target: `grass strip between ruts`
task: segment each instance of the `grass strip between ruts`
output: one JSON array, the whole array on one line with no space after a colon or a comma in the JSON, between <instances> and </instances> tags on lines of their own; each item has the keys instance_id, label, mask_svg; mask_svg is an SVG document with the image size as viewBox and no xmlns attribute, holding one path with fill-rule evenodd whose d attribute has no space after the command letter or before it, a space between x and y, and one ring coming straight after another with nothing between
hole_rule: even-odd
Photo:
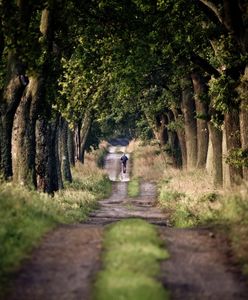
<instances>
[{"instance_id":1,"label":"grass strip between ruts","mask_svg":"<svg viewBox=\"0 0 248 300\"><path fill-rule=\"evenodd\" d=\"M159 261L169 258L169 254L164 248L163 243L159 238L154 226L141 219L127 219L110 226L105 233L104 244L105 250L103 256L103 270L98 273L94 287L95 292L94 297L95 300L151 300L164 300L169 299L169 293L165 290L163 286L155 277L159 275L160 269Z\"/></svg>"},{"instance_id":2,"label":"grass strip between ruts","mask_svg":"<svg viewBox=\"0 0 248 300\"><path fill-rule=\"evenodd\" d=\"M135 177L137 178L132 178L131 181L128 182L128 196L134 198L134 197L138 197L140 193L140 185L139 178Z\"/></svg>"}]
</instances>

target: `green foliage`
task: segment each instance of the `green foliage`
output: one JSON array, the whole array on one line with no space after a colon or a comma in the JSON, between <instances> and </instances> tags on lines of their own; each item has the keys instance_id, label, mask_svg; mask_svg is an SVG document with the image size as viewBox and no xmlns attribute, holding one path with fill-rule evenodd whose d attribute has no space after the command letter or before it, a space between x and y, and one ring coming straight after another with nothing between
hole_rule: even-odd
<instances>
[{"instance_id":1,"label":"green foliage","mask_svg":"<svg viewBox=\"0 0 248 300\"><path fill-rule=\"evenodd\" d=\"M169 190L164 183L161 183L160 191L158 200L159 206L163 209L170 210L171 214L170 220L173 225L177 227L190 227L198 225L203 224L211 223L217 219L218 209L215 210L214 207L220 198L218 194L213 192L214 193L203 194L199 199L193 199L189 197L185 194L177 191Z\"/></svg>"},{"instance_id":2,"label":"green foliage","mask_svg":"<svg viewBox=\"0 0 248 300\"><path fill-rule=\"evenodd\" d=\"M131 181L128 182L128 196L131 197L138 197L140 193L140 182L139 178L132 178Z\"/></svg>"},{"instance_id":3,"label":"green foliage","mask_svg":"<svg viewBox=\"0 0 248 300\"><path fill-rule=\"evenodd\" d=\"M213 107L218 111L222 112L226 112L230 111L231 108L235 108L237 105L237 96L235 92L234 87L235 82L231 77L223 75L218 78L216 78L212 77L209 83L209 93L213 100Z\"/></svg>"},{"instance_id":4,"label":"green foliage","mask_svg":"<svg viewBox=\"0 0 248 300\"><path fill-rule=\"evenodd\" d=\"M184 130L184 124L183 117L182 115L178 117L177 120L173 121L172 121L167 125L167 129L171 131Z\"/></svg>"},{"instance_id":5,"label":"green foliage","mask_svg":"<svg viewBox=\"0 0 248 300\"><path fill-rule=\"evenodd\" d=\"M107 148L104 147L100 148L97 152L97 161L96 159L97 165L99 168L103 168L105 164L105 158L108 152Z\"/></svg>"},{"instance_id":6,"label":"green foliage","mask_svg":"<svg viewBox=\"0 0 248 300\"><path fill-rule=\"evenodd\" d=\"M162 248L162 243L159 239L154 226L140 219L128 219L110 226L105 233L104 241L103 270L98 273L97 279L95 285L95 300L116 300L121 299L125 300L132 299L170 299L167 291L163 288L162 284L155 280L155 276L159 275L159 261L163 259L167 259L169 255L166 250Z\"/></svg>"},{"instance_id":7,"label":"green foliage","mask_svg":"<svg viewBox=\"0 0 248 300\"><path fill-rule=\"evenodd\" d=\"M243 166L248 167L248 150L246 149L239 148L235 148L230 150L227 157L226 158L226 163L230 165L238 167L242 167Z\"/></svg>"},{"instance_id":8,"label":"green foliage","mask_svg":"<svg viewBox=\"0 0 248 300\"><path fill-rule=\"evenodd\" d=\"M175 191L170 191L162 189L161 188L160 195L160 200L163 201L170 202L179 200L184 197L186 196L184 195L186 194Z\"/></svg>"}]
</instances>

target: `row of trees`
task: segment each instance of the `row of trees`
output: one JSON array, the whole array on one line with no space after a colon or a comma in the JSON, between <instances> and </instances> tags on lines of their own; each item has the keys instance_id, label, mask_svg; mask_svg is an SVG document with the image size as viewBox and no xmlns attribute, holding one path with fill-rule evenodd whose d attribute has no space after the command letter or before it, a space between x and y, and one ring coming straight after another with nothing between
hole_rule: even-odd
<instances>
[{"instance_id":1,"label":"row of trees","mask_svg":"<svg viewBox=\"0 0 248 300\"><path fill-rule=\"evenodd\" d=\"M118 128L125 129L130 136L152 133L159 141L162 149L169 152L176 166L187 168L206 168L207 160L216 185L238 183L243 178L247 179L247 148L248 144L247 89L248 82L247 55L247 0L163 0L151 1L141 0L111 1L97 0L93 1L61 0L0 0L1 21L0 34L0 162L2 178L6 180L10 178L21 184L34 186L41 191L52 192L63 187L63 180L71 181L70 166L75 163L75 157L83 162L86 145L98 141L92 137L100 137L102 131L109 132Z\"/></svg>"}]
</instances>

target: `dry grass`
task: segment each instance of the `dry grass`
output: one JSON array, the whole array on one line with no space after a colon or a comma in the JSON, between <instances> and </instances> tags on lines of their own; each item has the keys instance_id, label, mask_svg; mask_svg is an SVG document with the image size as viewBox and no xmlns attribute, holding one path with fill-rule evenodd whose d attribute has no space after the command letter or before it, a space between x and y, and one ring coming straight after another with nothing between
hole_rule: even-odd
<instances>
[{"instance_id":1,"label":"dry grass","mask_svg":"<svg viewBox=\"0 0 248 300\"><path fill-rule=\"evenodd\" d=\"M220 190L216 190L213 185L211 176L204 170L199 170L189 171L183 170L167 167L164 171L163 179L167 184L167 188L173 190L180 192L185 194L192 199L196 199L200 197L204 194L206 194L214 192L219 193L223 192Z\"/></svg>"},{"instance_id":2,"label":"dry grass","mask_svg":"<svg viewBox=\"0 0 248 300\"><path fill-rule=\"evenodd\" d=\"M82 177L99 176L106 174L106 171L103 170L98 168L97 165L97 152L91 152L85 154L85 164L77 163L74 169L72 170L73 174L73 178L77 178L82 179Z\"/></svg>"},{"instance_id":3,"label":"dry grass","mask_svg":"<svg viewBox=\"0 0 248 300\"><path fill-rule=\"evenodd\" d=\"M244 273L248 274L248 243L247 239L248 233L248 186L244 185L236 190L217 190L213 187L211 178L204 170L196 170L191 172L167 168L164 172L164 176L159 185L159 205L166 210L171 212L171 222L178 227L190 227L197 226L202 224L216 226L223 228L229 238L232 249L237 261L241 263Z\"/></svg>"},{"instance_id":4,"label":"dry grass","mask_svg":"<svg viewBox=\"0 0 248 300\"><path fill-rule=\"evenodd\" d=\"M159 194L158 205L171 214L171 220L172 224L178 227L192 227L202 225L210 225L216 228L223 228L229 238L232 249L238 262L242 264L243 271L248 275L248 242L247 238L248 234L248 184L244 183L242 187L239 186L236 190L228 190L216 189L213 185L211 176L204 170L187 171L172 168L168 159L162 156L157 145L143 145L138 141L132 141L128 147L128 151L133 153L133 175L141 178L145 180L153 180L158 182Z\"/></svg>"},{"instance_id":5,"label":"dry grass","mask_svg":"<svg viewBox=\"0 0 248 300\"><path fill-rule=\"evenodd\" d=\"M132 173L134 177L138 177L146 181L159 181L163 177L163 173L165 168L167 164L166 158L162 155L159 148L157 144L153 144L149 145L142 144L142 142L138 140L134 141L131 141L127 149L127 152L132 152L133 156L132 161L133 165L132 169Z\"/></svg>"}]
</instances>

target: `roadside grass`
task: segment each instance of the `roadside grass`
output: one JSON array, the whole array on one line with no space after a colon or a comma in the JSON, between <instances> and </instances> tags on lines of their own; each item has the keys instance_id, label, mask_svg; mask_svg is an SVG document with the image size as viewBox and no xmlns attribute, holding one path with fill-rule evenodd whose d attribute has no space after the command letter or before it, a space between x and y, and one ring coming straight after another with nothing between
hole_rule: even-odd
<instances>
[{"instance_id":1,"label":"roadside grass","mask_svg":"<svg viewBox=\"0 0 248 300\"><path fill-rule=\"evenodd\" d=\"M171 217L170 221L174 226L179 227L209 226L214 229L218 229L225 233L229 240L231 247L236 259L236 261L240 263L244 273L248 276L248 242L247 238L248 234L248 186L239 187L239 191L229 191L217 190L212 186L210 176L203 171L188 172L184 171L166 169L164 179L159 182L159 190L158 205L163 209L170 213Z\"/></svg>"},{"instance_id":2,"label":"roadside grass","mask_svg":"<svg viewBox=\"0 0 248 300\"><path fill-rule=\"evenodd\" d=\"M95 153L97 165L100 168L104 168L106 154L108 153L108 150L106 146L103 146L101 147L95 151Z\"/></svg>"},{"instance_id":3,"label":"roadside grass","mask_svg":"<svg viewBox=\"0 0 248 300\"><path fill-rule=\"evenodd\" d=\"M132 174L134 177L138 177L145 181L152 181L156 182L162 179L164 170L166 167L168 162L165 155L161 153L159 146L155 142L150 144L145 144L138 140L134 140L136 141L131 141L127 149L128 152L132 152Z\"/></svg>"},{"instance_id":4,"label":"roadside grass","mask_svg":"<svg viewBox=\"0 0 248 300\"><path fill-rule=\"evenodd\" d=\"M133 175L149 181L153 181L157 183L158 193L157 205L170 214L170 223L174 226L183 228L188 227L207 226L215 230L221 231L228 239L234 255L237 262L240 263L244 273L248 276L248 184L246 183L236 191L224 191L213 187L211 175L203 170L198 170L188 171L172 168L169 159L165 155L161 155L160 149L157 144L145 145L138 141L132 141L128 147L128 151L133 153Z\"/></svg>"},{"instance_id":5,"label":"roadside grass","mask_svg":"<svg viewBox=\"0 0 248 300\"><path fill-rule=\"evenodd\" d=\"M140 192L140 182L139 178L135 177L137 178L132 178L128 183L128 196L132 198L137 197L139 196Z\"/></svg>"},{"instance_id":6,"label":"roadside grass","mask_svg":"<svg viewBox=\"0 0 248 300\"><path fill-rule=\"evenodd\" d=\"M104 243L105 250L103 254L103 270L98 273L96 281L94 285L94 300L132 300L137 299L148 300L152 299L157 300L164 300L169 299L169 295L162 285L156 278L159 274L160 269L159 265L159 261L169 258L168 252L163 248L163 244L159 238L154 226L140 219L126 219L108 227L105 232Z\"/></svg>"},{"instance_id":7,"label":"roadside grass","mask_svg":"<svg viewBox=\"0 0 248 300\"><path fill-rule=\"evenodd\" d=\"M92 162L87 162L85 166L81 165L77 165L73 172L73 176L75 180L72 184L66 185L65 189L55 193L53 197L33 191L28 190L23 187L18 187L8 183L0 185L0 298L4 292L9 279L12 273L18 269L24 258L27 258L31 251L40 241L44 234L56 226L61 223L65 224L79 222L86 220L88 213L97 207L97 200L106 197L110 194L111 184L103 171L95 167Z\"/></svg>"}]
</instances>

